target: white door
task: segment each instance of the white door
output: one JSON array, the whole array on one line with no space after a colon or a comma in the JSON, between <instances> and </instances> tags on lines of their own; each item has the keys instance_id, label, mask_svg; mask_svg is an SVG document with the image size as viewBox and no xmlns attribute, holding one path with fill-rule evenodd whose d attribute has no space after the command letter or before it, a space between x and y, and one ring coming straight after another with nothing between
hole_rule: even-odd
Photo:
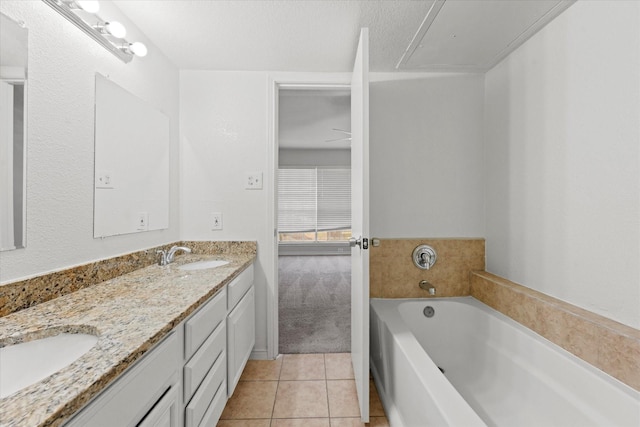
<instances>
[{"instance_id":1,"label":"white door","mask_svg":"<svg viewBox=\"0 0 640 427\"><path fill-rule=\"evenodd\" d=\"M362 422L369 422L369 253L368 249L369 227L369 172L368 168L369 158L369 92L368 69L368 28L362 28L351 83L351 127L352 135L351 158L352 182L352 240L359 239L359 245L352 245L351 253L352 267L351 290L351 354Z\"/></svg>"}]
</instances>

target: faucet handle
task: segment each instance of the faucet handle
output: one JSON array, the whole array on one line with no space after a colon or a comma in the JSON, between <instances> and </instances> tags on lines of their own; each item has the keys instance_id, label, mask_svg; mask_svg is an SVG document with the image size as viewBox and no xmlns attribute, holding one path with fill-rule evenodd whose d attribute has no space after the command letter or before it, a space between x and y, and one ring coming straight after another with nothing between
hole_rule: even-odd
<instances>
[{"instance_id":1,"label":"faucet handle","mask_svg":"<svg viewBox=\"0 0 640 427\"><path fill-rule=\"evenodd\" d=\"M166 265L167 263L167 251L165 250L157 250L156 253L159 254L160 254L159 265L162 266Z\"/></svg>"},{"instance_id":2,"label":"faucet handle","mask_svg":"<svg viewBox=\"0 0 640 427\"><path fill-rule=\"evenodd\" d=\"M414 250L412 254L412 258L415 266L421 269L425 270L429 270L435 263L437 259L437 255L435 249L430 246L426 245L418 245Z\"/></svg>"}]
</instances>

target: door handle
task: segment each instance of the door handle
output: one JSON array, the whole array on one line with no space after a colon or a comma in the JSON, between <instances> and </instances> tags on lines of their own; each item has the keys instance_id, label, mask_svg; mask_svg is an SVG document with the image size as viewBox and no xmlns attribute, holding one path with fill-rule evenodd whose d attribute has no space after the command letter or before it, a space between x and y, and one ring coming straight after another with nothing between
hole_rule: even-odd
<instances>
[{"instance_id":1,"label":"door handle","mask_svg":"<svg viewBox=\"0 0 640 427\"><path fill-rule=\"evenodd\" d=\"M364 238L360 237L356 238L352 236L349 240L349 243L350 247L355 247L356 245L360 247L362 249L368 249L368 238Z\"/></svg>"}]
</instances>

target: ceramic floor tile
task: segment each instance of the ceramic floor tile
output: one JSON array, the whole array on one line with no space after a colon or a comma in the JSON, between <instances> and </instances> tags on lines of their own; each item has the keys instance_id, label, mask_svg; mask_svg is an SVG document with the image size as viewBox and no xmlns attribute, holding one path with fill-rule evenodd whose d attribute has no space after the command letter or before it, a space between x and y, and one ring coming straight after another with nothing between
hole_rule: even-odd
<instances>
[{"instance_id":1,"label":"ceramic floor tile","mask_svg":"<svg viewBox=\"0 0 640 427\"><path fill-rule=\"evenodd\" d=\"M280 380L288 381L293 380L325 380L325 373L324 354L285 354L283 358Z\"/></svg>"},{"instance_id":2,"label":"ceramic floor tile","mask_svg":"<svg viewBox=\"0 0 640 427\"><path fill-rule=\"evenodd\" d=\"M279 380L282 364L283 357L281 356L274 360L250 360L248 361L240 379L242 381L269 380Z\"/></svg>"},{"instance_id":3,"label":"ceramic floor tile","mask_svg":"<svg viewBox=\"0 0 640 427\"><path fill-rule=\"evenodd\" d=\"M328 380L335 379L353 379L354 377L350 353L330 353L325 355L326 376Z\"/></svg>"},{"instance_id":4,"label":"ceramic floor tile","mask_svg":"<svg viewBox=\"0 0 640 427\"><path fill-rule=\"evenodd\" d=\"M328 380L327 383L329 407L331 417L359 417L360 413L355 382L352 380Z\"/></svg>"},{"instance_id":5,"label":"ceramic floor tile","mask_svg":"<svg viewBox=\"0 0 640 427\"><path fill-rule=\"evenodd\" d=\"M362 422L359 417L353 417L349 418L331 418L330 421L331 427L389 427L388 420L384 417L370 417L370 422L366 424Z\"/></svg>"},{"instance_id":6,"label":"ceramic floor tile","mask_svg":"<svg viewBox=\"0 0 640 427\"><path fill-rule=\"evenodd\" d=\"M385 416L384 408L383 407L374 382L373 380L370 380L369 391L370 412L370 416Z\"/></svg>"},{"instance_id":7,"label":"ceramic floor tile","mask_svg":"<svg viewBox=\"0 0 640 427\"><path fill-rule=\"evenodd\" d=\"M273 414L273 418L315 418L328 417L327 390L326 383L323 379L322 381L280 381L278 387Z\"/></svg>"},{"instance_id":8,"label":"ceramic floor tile","mask_svg":"<svg viewBox=\"0 0 640 427\"><path fill-rule=\"evenodd\" d=\"M330 427L330 423L328 418L300 418L298 419L274 419L272 422L271 427Z\"/></svg>"},{"instance_id":9,"label":"ceramic floor tile","mask_svg":"<svg viewBox=\"0 0 640 427\"><path fill-rule=\"evenodd\" d=\"M277 389L279 385L277 381L242 381L237 384L234 394L227 403L220 419L244 419L271 418Z\"/></svg>"},{"instance_id":10,"label":"ceramic floor tile","mask_svg":"<svg viewBox=\"0 0 640 427\"><path fill-rule=\"evenodd\" d=\"M257 419L251 420L246 419L242 420L220 420L217 425L217 427L270 427L271 419Z\"/></svg>"},{"instance_id":11,"label":"ceramic floor tile","mask_svg":"<svg viewBox=\"0 0 640 427\"><path fill-rule=\"evenodd\" d=\"M376 417L370 416L370 420L369 427L389 427L389 423L386 417Z\"/></svg>"}]
</instances>

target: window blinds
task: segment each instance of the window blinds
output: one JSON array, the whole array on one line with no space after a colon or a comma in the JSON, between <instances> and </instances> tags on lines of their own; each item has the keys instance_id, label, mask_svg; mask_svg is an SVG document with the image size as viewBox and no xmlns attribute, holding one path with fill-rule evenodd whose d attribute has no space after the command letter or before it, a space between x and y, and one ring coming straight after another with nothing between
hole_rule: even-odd
<instances>
[{"instance_id":1,"label":"window blinds","mask_svg":"<svg viewBox=\"0 0 640 427\"><path fill-rule=\"evenodd\" d=\"M330 168L318 168L296 169L278 169L278 232L283 233L288 233L350 229L351 225L351 182L350 169Z\"/></svg>"}]
</instances>

